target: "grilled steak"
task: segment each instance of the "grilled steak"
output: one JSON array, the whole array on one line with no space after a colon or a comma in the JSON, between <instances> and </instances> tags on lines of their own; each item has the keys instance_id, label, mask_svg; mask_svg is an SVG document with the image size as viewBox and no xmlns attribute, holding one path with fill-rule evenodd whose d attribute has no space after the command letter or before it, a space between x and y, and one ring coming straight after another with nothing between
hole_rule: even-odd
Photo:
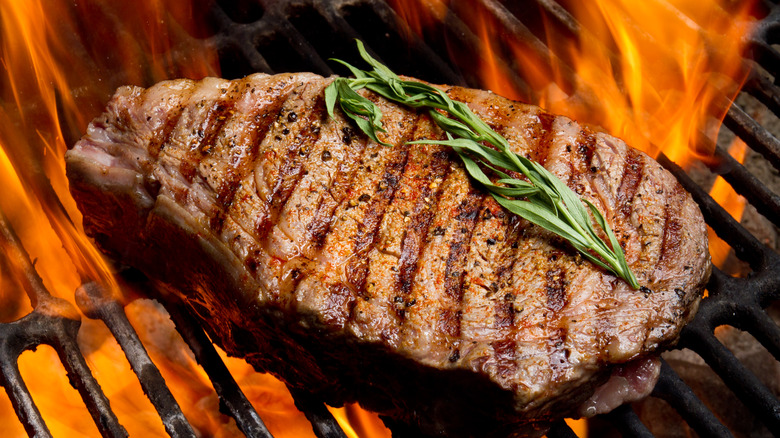
<instances>
[{"instance_id":1,"label":"grilled steak","mask_svg":"<svg viewBox=\"0 0 780 438\"><path fill-rule=\"evenodd\" d=\"M101 248L123 263L139 268L168 292L180 296L202 320L212 337L228 351L335 405L354 400L398 422L413 425L425 433L475 436L539 434L556 418L599 411L590 395L617 369L624 382L627 370L654 368L648 358L675 341L682 326L692 318L710 269L705 226L696 205L671 175L652 159L613 137L532 106L507 100L488 92L453 87L445 90L453 99L464 101L523 155L541 163L582 196L598 206L614 230L643 289L636 290L583 259L563 240L502 210L492 198L471 183L455 155L440 145L408 145L408 141L443 137L429 118L365 92L382 110L390 148L371 142L339 114L330 119L325 112L323 90L331 80L312 74L254 75L240 80L165 81L150 88L122 87L66 157L72 192L84 216L84 227Z\"/></svg>"}]
</instances>

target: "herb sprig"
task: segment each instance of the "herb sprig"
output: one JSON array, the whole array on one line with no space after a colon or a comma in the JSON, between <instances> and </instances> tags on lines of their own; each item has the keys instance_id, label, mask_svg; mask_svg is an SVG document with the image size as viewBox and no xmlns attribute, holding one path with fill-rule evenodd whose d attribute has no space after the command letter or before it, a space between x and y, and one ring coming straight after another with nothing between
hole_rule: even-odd
<instances>
[{"instance_id":1,"label":"herb sprig","mask_svg":"<svg viewBox=\"0 0 780 438\"><path fill-rule=\"evenodd\" d=\"M366 88L389 100L414 108L428 109L429 116L447 134L447 140L426 140L410 142L416 144L439 144L449 146L458 154L471 178L487 189L496 201L507 210L566 239L588 260L623 279L636 290L640 287L635 276L628 266L623 252L613 232L598 209L587 199L581 199L558 178L538 163L511 151L508 141L492 129L462 102L452 100L442 91L427 84L404 80L368 54L361 41L356 41L360 55L374 70L368 71L359 69L341 60L334 60L348 67L355 78L336 78L324 91L328 114L333 117L336 102L345 114L372 140L387 146L392 146L379 138L378 133L384 132L381 110L371 101L355 91ZM608 238L608 244L598 235L587 209ZM525 175L527 181L511 177L509 171ZM486 174L486 170L500 178L494 181Z\"/></svg>"}]
</instances>

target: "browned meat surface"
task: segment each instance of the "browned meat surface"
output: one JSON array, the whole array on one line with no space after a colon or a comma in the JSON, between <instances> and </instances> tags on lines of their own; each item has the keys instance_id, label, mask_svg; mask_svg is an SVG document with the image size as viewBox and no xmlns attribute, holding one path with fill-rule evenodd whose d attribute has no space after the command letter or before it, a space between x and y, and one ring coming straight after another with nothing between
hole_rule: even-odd
<instances>
[{"instance_id":1,"label":"browned meat surface","mask_svg":"<svg viewBox=\"0 0 780 438\"><path fill-rule=\"evenodd\" d=\"M253 75L241 80L168 81L147 89L122 87L66 157L72 192L84 216L84 227L104 251L141 270L187 302L214 337L229 353L245 357L258 369L267 370L333 404L353 401L431 434L476 435L538 434L553 418L595 412L594 400L584 403L618 366L615 382L648 382L625 376L627 370L652 368L647 357L674 340L695 311L710 268L704 222L692 199L658 163L614 138L562 117L482 91L458 88L447 89L452 98L466 102L522 154L542 163L578 193L598 206L614 229L643 288L637 291L583 259L560 238L504 212L492 199L471 184L455 156L442 146L408 145L407 141L442 136L429 119L368 94L384 112L390 148L370 142L340 115L331 120L324 110L323 91L329 80L312 74Z\"/></svg>"}]
</instances>

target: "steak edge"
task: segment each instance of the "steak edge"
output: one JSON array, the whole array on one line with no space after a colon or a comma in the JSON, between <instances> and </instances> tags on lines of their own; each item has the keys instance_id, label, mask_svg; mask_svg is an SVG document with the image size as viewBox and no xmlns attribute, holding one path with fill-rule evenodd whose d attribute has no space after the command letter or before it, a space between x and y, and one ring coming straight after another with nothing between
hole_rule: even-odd
<instances>
[{"instance_id":1,"label":"steak edge","mask_svg":"<svg viewBox=\"0 0 780 438\"><path fill-rule=\"evenodd\" d=\"M225 350L336 406L351 401L430 434L483 435L541 434L552 420L573 415L617 366L658 354L658 350L675 342L683 325L693 317L710 270L706 228L697 206L676 180L654 160L615 138L565 118L487 92L456 87L444 88L451 98L462 101L508 140L514 151L539 162L602 212L625 251L627 262L644 288L636 290L585 260L562 239L503 210L493 199L471 184L457 157L446 146L409 144L413 140L444 138L429 118L364 92L384 113L387 147L371 142L339 114L330 119L325 112L323 90L331 81L311 73L273 75L255 74L239 80L165 81L149 88L121 87L81 140L66 155L67 173L88 234L119 262L136 267L186 303Z\"/></svg>"}]
</instances>

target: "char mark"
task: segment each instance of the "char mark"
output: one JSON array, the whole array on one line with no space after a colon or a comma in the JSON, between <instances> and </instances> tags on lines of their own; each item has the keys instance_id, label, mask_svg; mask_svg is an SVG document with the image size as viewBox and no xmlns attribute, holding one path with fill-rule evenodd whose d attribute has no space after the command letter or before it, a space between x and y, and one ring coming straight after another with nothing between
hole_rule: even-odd
<instances>
[{"instance_id":1,"label":"char mark","mask_svg":"<svg viewBox=\"0 0 780 438\"><path fill-rule=\"evenodd\" d=\"M309 107L304 116L291 112L284 114L282 109L277 116L277 120L283 120L290 123L299 123L302 129L289 142L279 173L276 184L272 190L269 214L257 225L258 237L262 238L270 229L277 219L304 174L304 161L308 159L308 153L312 150L312 145L319 140L321 132L318 122L321 113L325 111L323 93L317 93L316 97ZM294 119L290 117L291 113L296 115Z\"/></svg>"},{"instance_id":2,"label":"char mark","mask_svg":"<svg viewBox=\"0 0 780 438\"><path fill-rule=\"evenodd\" d=\"M541 111L536 115L539 119L539 123L534 126L532 137L533 138L538 140L538 144L533 153L535 154L534 160L543 165L545 164L549 152L551 148L550 146L551 140L554 135L552 128L553 123L558 116L557 116Z\"/></svg>"},{"instance_id":3,"label":"char mark","mask_svg":"<svg viewBox=\"0 0 780 438\"><path fill-rule=\"evenodd\" d=\"M462 310L455 310L447 308L441 309L440 325L439 329L449 337L452 339L458 339L460 336L460 328L461 324Z\"/></svg>"},{"instance_id":4,"label":"char mark","mask_svg":"<svg viewBox=\"0 0 780 438\"><path fill-rule=\"evenodd\" d=\"M395 147L385 167L383 175L379 182L375 195L370 198L362 220L362 226L360 226L354 239L356 254L361 254L372 247L376 241L377 235L388 206L392 203L398 188L400 179L407 162L409 150L409 146Z\"/></svg>"},{"instance_id":5,"label":"char mark","mask_svg":"<svg viewBox=\"0 0 780 438\"><path fill-rule=\"evenodd\" d=\"M343 284L339 283L330 286L327 296L327 302L323 314L323 320L325 324L337 327L342 328L346 325L347 321L351 320L356 302L356 298L351 289Z\"/></svg>"},{"instance_id":6,"label":"char mark","mask_svg":"<svg viewBox=\"0 0 780 438\"><path fill-rule=\"evenodd\" d=\"M453 226L449 249L445 264L444 289L444 296L452 302L452 308L443 309L440 321L441 330L452 339L460 338L460 329L464 289L463 281L465 277L466 261L470 248L470 243L477 218L485 197L481 192L472 186L465 197L458 206ZM435 228L432 233L438 233Z\"/></svg>"},{"instance_id":7,"label":"char mark","mask_svg":"<svg viewBox=\"0 0 780 438\"><path fill-rule=\"evenodd\" d=\"M589 129L583 128L579 133L575 156L577 160L576 162L585 165L589 165L592 161L594 152L596 148L596 137ZM584 173L587 170L584 168L579 168L580 172Z\"/></svg>"},{"instance_id":8,"label":"char mark","mask_svg":"<svg viewBox=\"0 0 780 438\"><path fill-rule=\"evenodd\" d=\"M517 346L515 340L503 340L490 343L493 349L495 354L494 358L496 366L496 373L503 378L511 378L517 368L517 360L516 350Z\"/></svg>"},{"instance_id":9,"label":"char mark","mask_svg":"<svg viewBox=\"0 0 780 438\"><path fill-rule=\"evenodd\" d=\"M569 360L569 351L565 348L568 332L567 328L558 328L558 329L550 333L548 344L549 363L552 371L552 381L558 381L564 378L566 373L566 369L570 367Z\"/></svg>"},{"instance_id":10,"label":"char mark","mask_svg":"<svg viewBox=\"0 0 780 438\"><path fill-rule=\"evenodd\" d=\"M565 272L559 267L548 270L545 274L545 290L547 301L547 308L557 313L564 308L567 303L566 294L566 290L568 283L565 278Z\"/></svg>"},{"instance_id":11,"label":"char mark","mask_svg":"<svg viewBox=\"0 0 780 438\"><path fill-rule=\"evenodd\" d=\"M185 107L184 103L177 106L169 113L162 130L162 135L157 139L152 139L152 142L149 144L148 151L151 157L156 160L158 159L161 151L168 143L172 134L180 119ZM188 96L185 96L182 100L182 102L186 102ZM192 88L188 89L188 94L192 94Z\"/></svg>"},{"instance_id":12,"label":"char mark","mask_svg":"<svg viewBox=\"0 0 780 438\"><path fill-rule=\"evenodd\" d=\"M673 191L667 192L667 196L665 208L665 222L663 230L661 253L659 261L675 260L678 255L680 246L683 238L683 224L680 220L679 213L686 198L685 194L679 186Z\"/></svg>"},{"instance_id":13,"label":"char mark","mask_svg":"<svg viewBox=\"0 0 780 438\"><path fill-rule=\"evenodd\" d=\"M415 207L401 244L401 253L399 261L398 282L398 288L403 295L408 295L411 291L417 269L417 265L426 243L430 226L435 216L434 212L441 196L441 189L434 189L431 183L438 179L443 180L451 170L449 155L445 152L441 151L433 154L432 160L424 178L420 182L420 186L410 188L419 191Z\"/></svg>"},{"instance_id":14,"label":"char mark","mask_svg":"<svg viewBox=\"0 0 780 438\"><path fill-rule=\"evenodd\" d=\"M252 169L250 168L256 161L260 144L267 134L274 118L268 114L278 114L281 108L283 99L277 98L259 113L255 114L247 130L249 137L245 145L231 144L227 145L231 152L231 165L226 167L222 183L218 186L216 199L221 208L217 209L215 214L210 220L211 229L216 233L220 233L224 224L224 221L240 187L240 183ZM245 86L242 93L251 93L251 88ZM236 148L240 148L240 152L233 152ZM236 96L240 98L244 96Z\"/></svg>"},{"instance_id":15,"label":"char mark","mask_svg":"<svg viewBox=\"0 0 780 438\"><path fill-rule=\"evenodd\" d=\"M363 291L368 273L368 259L364 256L375 244L383 218L394 198L398 188L402 173L408 161L409 147L404 145L393 148L384 168L383 175L373 196L367 195L363 197L363 202L367 203L361 222L353 238L354 247L353 252L354 256L346 266L347 279L356 290ZM404 137L402 144L407 141Z\"/></svg>"},{"instance_id":16,"label":"char mark","mask_svg":"<svg viewBox=\"0 0 780 438\"><path fill-rule=\"evenodd\" d=\"M333 220L333 216L337 206L343 202L347 195L357 173L358 163L363 160L357 159L366 151L367 140L362 137L354 149L355 158L347 156L344 161L340 163L339 168L328 190L333 200L332 202L323 202L318 206L313 219L307 226L308 237L312 244L316 248L322 248ZM323 161L330 161L332 158L330 151L325 150L319 158Z\"/></svg>"},{"instance_id":17,"label":"char mark","mask_svg":"<svg viewBox=\"0 0 780 438\"><path fill-rule=\"evenodd\" d=\"M628 149L625 159L625 169L617 194L617 201L616 210L625 218L630 217L633 207L633 200L641 182L645 164L640 153L632 149Z\"/></svg>"},{"instance_id":18,"label":"char mark","mask_svg":"<svg viewBox=\"0 0 780 438\"><path fill-rule=\"evenodd\" d=\"M193 134L198 137L198 142L194 143L186 153L180 164L180 169L182 176L186 179L188 183L192 183L199 174L199 166L203 158L209 154L215 145L216 138L222 129L234 107L234 100L228 100L227 96L231 96L233 93L224 93L224 96L214 101L207 111L204 119L200 125L193 130Z\"/></svg>"},{"instance_id":19,"label":"char mark","mask_svg":"<svg viewBox=\"0 0 780 438\"><path fill-rule=\"evenodd\" d=\"M513 302L505 300L497 302L495 310L495 321L494 326L497 328L506 328L514 326L514 317L515 315Z\"/></svg>"},{"instance_id":20,"label":"char mark","mask_svg":"<svg viewBox=\"0 0 780 438\"><path fill-rule=\"evenodd\" d=\"M455 217L455 226L446 262L445 269L444 292L450 298L461 302L463 294L463 282L466 259L470 249L469 245L479 212L482 206L484 195L472 187L465 198L458 207L458 212Z\"/></svg>"},{"instance_id":21,"label":"char mark","mask_svg":"<svg viewBox=\"0 0 780 438\"><path fill-rule=\"evenodd\" d=\"M364 291L369 266L367 257L356 256L352 258L345 268L345 274L347 282L357 291Z\"/></svg>"}]
</instances>

